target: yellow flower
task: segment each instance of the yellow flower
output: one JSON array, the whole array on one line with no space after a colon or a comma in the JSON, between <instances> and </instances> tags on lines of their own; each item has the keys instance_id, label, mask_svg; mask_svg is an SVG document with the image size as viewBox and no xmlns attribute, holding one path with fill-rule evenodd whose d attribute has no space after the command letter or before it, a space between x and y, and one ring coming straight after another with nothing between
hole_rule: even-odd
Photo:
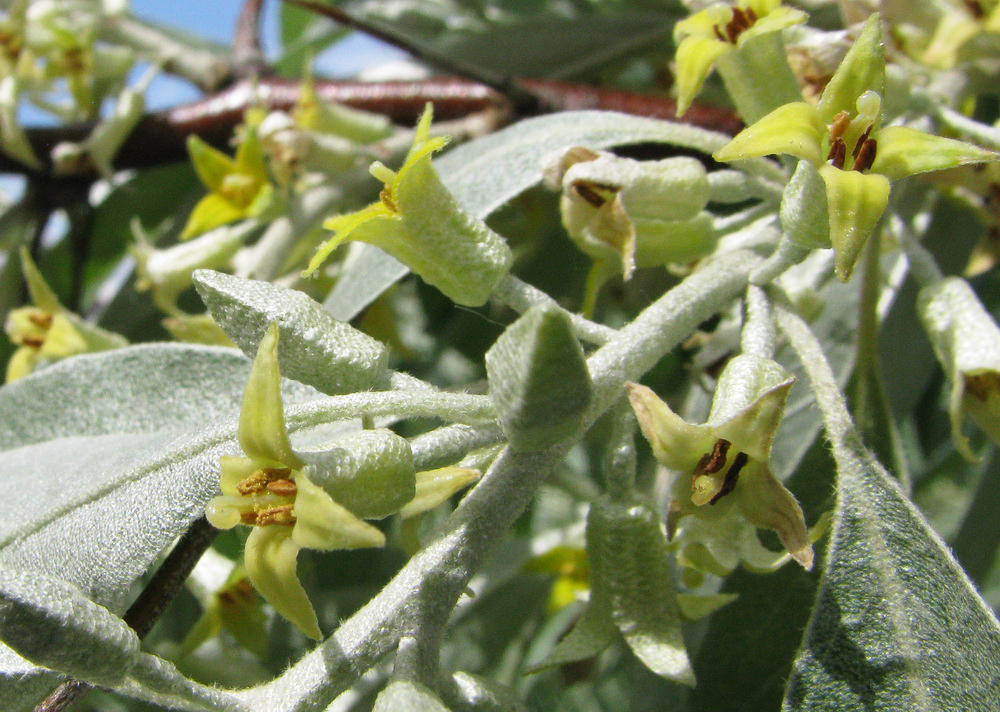
<instances>
[{"instance_id":1,"label":"yellow flower","mask_svg":"<svg viewBox=\"0 0 1000 712\"><path fill-rule=\"evenodd\" d=\"M277 359L278 327L272 323L262 341L252 366L240 416L239 441L245 456L224 456L221 461L220 487L223 493L209 502L205 513L213 526L225 530L241 523L254 527L246 543L244 560L247 576L257 590L279 613L298 627L306 636L319 640L320 631L315 612L297 576L297 554L302 547L326 550L382 546L386 542L383 533L337 503L309 477L313 471L293 452L285 427Z\"/></svg>"},{"instance_id":2,"label":"yellow flower","mask_svg":"<svg viewBox=\"0 0 1000 712\"><path fill-rule=\"evenodd\" d=\"M123 347L128 344L124 338L86 322L64 308L35 265L26 249L21 249L22 269L27 282L32 305L11 310L7 316L5 328L9 338L18 348L7 363L6 382L12 382L30 374L36 367L78 354Z\"/></svg>"},{"instance_id":3,"label":"yellow flower","mask_svg":"<svg viewBox=\"0 0 1000 712\"><path fill-rule=\"evenodd\" d=\"M508 272L512 257L504 239L462 208L442 183L431 163L431 154L444 146L448 139L441 137L429 138L432 110L429 103L415 131L413 143L401 168L396 173L378 161L371 165L370 173L385 184L378 201L355 213L330 218L323 226L336 234L319 249L304 273L312 274L340 243L350 240L368 242L384 250L405 264L423 279L457 303L468 306L480 306L486 302L498 281Z\"/></svg>"},{"instance_id":4,"label":"yellow flower","mask_svg":"<svg viewBox=\"0 0 1000 712\"><path fill-rule=\"evenodd\" d=\"M397 512L411 517L437 505L478 478L478 471L452 466L415 474L411 449L407 440L385 429L363 430L342 436L327 450L296 453L292 448L285 426L277 355L278 327L272 322L259 346L251 370L241 410L238 434L243 455L221 457L220 487L222 494L209 501L205 513L211 525L224 530L240 524L252 526L243 555L247 578L274 609L312 639L321 638L316 614L297 575L297 558L300 548L331 550L384 546L385 535L363 519L380 519Z\"/></svg>"},{"instance_id":5,"label":"yellow flower","mask_svg":"<svg viewBox=\"0 0 1000 712\"><path fill-rule=\"evenodd\" d=\"M774 530L789 553L808 570L813 564L813 551L801 509L793 496L774 476L769 467L770 449L794 378L775 362L750 355L741 355L732 359L719 379L708 421L700 425L686 423L647 387L636 384L629 384L629 397L641 429L658 461L672 471L690 475L690 479L678 477L669 529L682 517L692 515L709 520L725 519L735 513L756 527Z\"/></svg>"},{"instance_id":6,"label":"yellow flower","mask_svg":"<svg viewBox=\"0 0 1000 712\"><path fill-rule=\"evenodd\" d=\"M675 41L678 45L676 54L678 98L677 116L684 115L720 56L740 48L749 40L806 21L807 15L801 11L781 6L780 0L738 0L734 5L716 3L676 24L674 31Z\"/></svg>"},{"instance_id":7,"label":"yellow flower","mask_svg":"<svg viewBox=\"0 0 1000 712\"><path fill-rule=\"evenodd\" d=\"M881 127L885 69L878 15L874 13L827 86L817 106L798 101L781 106L748 127L713 156L717 161L727 161L778 154L789 154L816 166L825 187L829 240L836 252L835 269L840 280L848 280L863 246L888 205L890 182L910 175L970 164L997 160L998 154L964 142L930 135L912 128L900 126Z\"/></svg>"},{"instance_id":8,"label":"yellow flower","mask_svg":"<svg viewBox=\"0 0 1000 712\"><path fill-rule=\"evenodd\" d=\"M260 141L255 130L251 128L246 131L233 159L212 147L195 135L189 137L187 147L196 171L201 181L210 192L195 205L180 238L187 239L236 220L257 217L271 204L273 191L268 178Z\"/></svg>"}]
</instances>

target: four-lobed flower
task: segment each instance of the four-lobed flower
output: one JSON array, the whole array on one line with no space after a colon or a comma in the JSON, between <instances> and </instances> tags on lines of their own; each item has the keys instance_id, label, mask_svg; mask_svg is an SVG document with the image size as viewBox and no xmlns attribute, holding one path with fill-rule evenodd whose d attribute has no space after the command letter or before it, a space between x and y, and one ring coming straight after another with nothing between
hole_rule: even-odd
<instances>
[{"instance_id":1,"label":"four-lobed flower","mask_svg":"<svg viewBox=\"0 0 1000 712\"><path fill-rule=\"evenodd\" d=\"M700 425L687 423L670 409L651 389L638 384L629 384L629 397L643 434L650 443L657 461L678 474L668 528L673 530L681 518L691 515L707 520L721 521L734 516L741 517L754 526L774 530L789 553L805 568L811 568L814 554L802 511L794 497L770 471L769 461L772 442L782 416L787 395L795 379L774 361L746 354L732 358L720 376L708 420Z\"/></svg>"},{"instance_id":2,"label":"four-lobed flower","mask_svg":"<svg viewBox=\"0 0 1000 712\"><path fill-rule=\"evenodd\" d=\"M181 234L181 239L187 239L232 222L243 219L259 217L273 204L274 192L269 180L260 140L255 128L249 126L243 134L234 159L214 148L195 135L189 137L187 147L197 175L209 192L195 205Z\"/></svg>"},{"instance_id":3,"label":"four-lobed flower","mask_svg":"<svg viewBox=\"0 0 1000 712\"><path fill-rule=\"evenodd\" d=\"M687 111L708 75L721 57L742 47L751 40L806 21L807 15L800 10L783 7L780 0L738 0L735 4L716 3L677 23L674 29L674 37L677 44L676 63L676 79L678 92L677 115L681 116Z\"/></svg>"},{"instance_id":4,"label":"four-lobed flower","mask_svg":"<svg viewBox=\"0 0 1000 712\"><path fill-rule=\"evenodd\" d=\"M846 282L866 241L887 207L891 182L910 175L997 160L998 154L965 142L934 136L906 126L883 127L882 100L885 80L885 66L878 15L874 13L830 81L816 107L803 101L783 105L747 128L713 156L723 162L783 153L815 165L824 184L830 242L836 252L835 269L837 276Z\"/></svg>"},{"instance_id":5,"label":"four-lobed flower","mask_svg":"<svg viewBox=\"0 0 1000 712\"><path fill-rule=\"evenodd\" d=\"M25 276L32 305L13 309L8 313L5 323L5 329L10 340L18 347L8 362L6 372L6 382L12 382L28 375L39 366L79 354L124 347L128 342L124 337L105 330L87 322L63 307L25 249L21 250L22 270Z\"/></svg>"},{"instance_id":6,"label":"four-lobed flower","mask_svg":"<svg viewBox=\"0 0 1000 712\"><path fill-rule=\"evenodd\" d=\"M306 275L315 272L336 247L345 241L354 240L370 243L384 250L405 264L425 281L434 286L455 302L467 306L480 306L488 300L498 282L509 271L512 255L504 239L462 208L444 185L431 164L431 155L448 143L445 137L429 137L433 108L428 104L416 128L412 145L399 171L393 171L378 161L371 165L370 173L385 184L378 201L355 213L332 217L323 226L336 234L319 249L306 268Z\"/></svg>"},{"instance_id":7,"label":"four-lobed flower","mask_svg":"<svg viewBox=\"0 0 1000 712\"><path fill-rule=\"evenodd\" d=\"M312 478L313 472L292 449L285 426L277 358L278 328L273 322L261 342L250 373L239 420L239 440L244 456L224 456L221 461L220 487L223 493L209 502L205 512L209 522L217 528L228 529L242 523L253 527L246 544L244 558L248 578L260 594L284 617L313 639L320 639L318 620L306 593L297 576L297 554L302 547L327 550L382 546L386 542L382 532L337 503Z\"/></svg>"},{"instance_id":8,"label":"four-lobed flower","mask_svg":"<svg viewBox=\"0 0 1000 712\"><path fill-rule=\"evenodd\" d=\"M225 530L240 524L252 526L243 555L247 578L275 610L310 638L320 639L318 618L297 575L297 555L302 548L333 550L384 546L386 536L364 519L380 519L397 512L411 517L436 506L477 479L479 473L453 466L415 474L411 448L406 440L386 429L363 430L343 435L324 451L297 451L292 448L285 425L277 353L279 334L276 322L269 325L252 364L240 414L238 436L243 455L220 458L220 494L206 506L206 517L213 526Z\"/></svg>"}]
</instances>

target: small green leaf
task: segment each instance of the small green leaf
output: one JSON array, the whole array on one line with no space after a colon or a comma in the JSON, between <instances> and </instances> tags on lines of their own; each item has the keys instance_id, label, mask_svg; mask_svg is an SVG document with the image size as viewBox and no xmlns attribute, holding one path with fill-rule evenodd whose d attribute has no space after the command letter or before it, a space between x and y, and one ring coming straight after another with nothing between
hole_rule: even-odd
<instances>
[{"instance_id":1,"label":"small green leaf","mask_svg":"<svg viewBox=\"0 0 1000 712\"><path fill-rule=\"evenodd\" d=\"M502 429L514 448L523 451L541 450L553 444L577 428L591 399L590 377L581 347L573 333L571 323L565 312L557 308L540 306L531 309L507 329L485 355L491 397L497 409Z\"/></svg>"},{"instance_id":2,"label":"small green leaf","mask_svg":"<svg viewBox=\"0 0 1000 712\"><path fill-rule=\"evenodd\" d=\"M681 631L680 617L667 550L667 542L658 517L651 507L639 501L618 501L602 498L592 503L587 525L587 550L590 563L592 588L591 605L599 608L606 605L612 620L632 650L650 670L668 679L690 685L695 681Z\"/></svg>"},{"instance_id":3,"label":"small green leaf","mask_svg":"<svg viewBox=\"0 0 1000 712\"><path fill-rule=\"evenodd\" d=\"M385 346L343 322L336 321L319 305L303 293L264 282L245 279L207 270L199 270L194 273L195 285L216 321L246 354L253 356L269 322L278 322L281 335L278 354L282 374L313 386L325 393L334 394L358 391L373 387L385 373L388 354Z\"/></svg>"}]
</instances>

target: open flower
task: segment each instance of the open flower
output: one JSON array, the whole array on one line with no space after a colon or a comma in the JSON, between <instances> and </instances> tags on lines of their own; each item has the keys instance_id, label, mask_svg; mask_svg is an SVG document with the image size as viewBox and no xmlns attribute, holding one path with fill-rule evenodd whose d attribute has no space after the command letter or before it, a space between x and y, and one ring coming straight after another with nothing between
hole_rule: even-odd
<instances>
[{"instance_id":1,"label":"open flower","mask_svg":"<svg viewBox=\"0 0 1000 712\"><path fill-rule=\"evenodd\" d=\"M9 338L18 348L7 363L6 382L12 382L30 374L36 367L78 354L123 347L128 343L123 337L88 323L63 307L31 259L26 249L21 249L22 267L27 283L32 305L11 310L7 316L5 328Z\"/></svg>"},{"instance_id":2,"label":"open flower","mask_svg":"<svg viewBox=\"0 0 1000 712\"><path fill-rule=\"evenodd\" d=\"M378 201L355 213L330 218L323 226L336 234L319 249L308 265L306 274L314 272L338 245L349 240L367 242L384 250L405 264L423 279L457 303L468 306L480 306L486 302L500 278L507 273L513 257L503 238L462 208L441 181L431 163L431 154L444 146L448 139L428 136L433 113L429 103L415 131L413 143L401 168L396 173L378 161L371 165L370 173L385 184Z\"/></svg>"},{"instance_id":3,"label":"open flower","mask_svg":"<svg viewBox=\"0 0 1000 712\"><path fill-rule=\"evenodd\" d=\"M187 239L236 220L258 217L269 207L273 198L273 190L269 182L260 141L255 130L251 128L245 132L237 150L235 158L231 158L194 135L189 137L187 147L199 179L209 191L194 207L180 238Z\"/></svg>"},{"instance_id":4,"label":"open flower","mask_svg":"<svg viewBox=\"0 0 1000 712\"><path fill-rule=\"evenodd\" d=\"M949 408L953 440L958 451L969 460L978 461L962 431L964 417L967 413L994 442L1000 444L1000 328L984 307L968 283L961 278L949 277L924 287L918 296L918 312L938 358L951 384Z\"/></svg>"},{"instance_id":5,"label":"open flower","mask_svg":"<svg viewBox=\"0 0 1000 712\"><path fill-rule=\"evenodd\" d=\"M887 207L891 181L914 174L997 160L998 154L964 142L933 136L909 127L897 126L882 128L882 98L885 70L878 15L874 13L834 75L816 106L801 101L783 105L744 130L713 156L720 162L776 154L792 155L816 166L825 186L830 241L836 252L835 269L839 278L846 282L867 239Z\"/></svg>"},{"instance_id":6,"label":"open flower","mask_svg":"<svg viewBox=\"0 0 1000 712\"><path fill-rule=\"evenodd\" d=\"M240 416L239 441L245 456L228 456L221 459L220 487L223 493L209 502L206 515L213 526L224 530L241 523L254 527L246 543L244 559L248 578L261 595L282 615L309 637L319 640L320 631L315 612L297 576L297 555L301 547L327 550L382 546L386 542L382 533L333 500L329 494L311 479L312 470L293 451L286 431L282 404L277 356L278 326L272 323L261 342L251 370Z\"/></svg>"},{"instance_id":7,"label":"open flower","mask_svg":"<svg viewBox=\"0 0 1000 712\"><path fill-rule=\"evenodd\" d=\"M774 476L769 467L770 449L794 378L775 362L746 354L732 358L719 379L708 421L700 426L686 423L647 387L636 384L629 384L629 397L641 429L659 462L669 469L691 477L678 477L669 528L673 529L680 518L689 515L709 520L720 520L737 514L756 527L774 530L789 553L807 569L811 568L814 555L802 511L794 497Z\"/></svg>"},{"instance_id":8,"label":"open flower","mask_svg":"<svg viewBox=\"0 0 1000 712\"><path fill-rule=\"evenodd\" d=\"M716 3L676 24L674 31L675 41L678 45L676 54L678 98L677 116L684 115L720 56L740 48L749 40L806 21L807 15L802 11L781 6L781 0L738 0L734 5Z\"/></svg>"},{"instance_id":9,"label":"open flower","mask_svg":"<svg viewBox=\"0 0 1000 712\"><path fill-rule=\"evenodd\" d=\"M272 323L261 341L251 369L241 410L238 435L244 455L221 457L220 495L211 500L205 510L210 524L223 530L242 524L253 526L245 547L244 564L248 579L276 611L313 639L321 638L317 617L297 574L297 555L301 548L328 550L379 547L386 543L383 533L363 519L380 519L397 512L410 517L436 506L477 479L480 473L455 466L415 474L411 449L407 440L385 429L363 430L341 436L326 450L293 452L286 429L281 397L277 350L279 337L277 323Z\"/></svg>"}]
</instances>

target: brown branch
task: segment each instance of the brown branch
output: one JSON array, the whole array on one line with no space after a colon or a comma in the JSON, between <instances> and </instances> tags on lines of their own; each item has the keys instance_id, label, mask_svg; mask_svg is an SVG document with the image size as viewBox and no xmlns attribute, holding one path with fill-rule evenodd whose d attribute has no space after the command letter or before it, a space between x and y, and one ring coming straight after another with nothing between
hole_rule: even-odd
<instances>
[{"instance_id":1,"label":"brown branch","mask_svg":"<svg viewBox=\"0 0 1000 712\"><path fill-rule=\"evenodd\" d=\"M200 101L147 115L137 126L118 154L115 163L116 169L139 169L187 159L186 142L188 136L196 135L216 147L226 148L236 126L242 122L244 111L257 100L270 109L288 110L296 101L300 84L292 80L268 77L257 80L256 91L250 82L242 81L223 91ZM392 82L376 83L317 81L317 91L323 99L382 114L400 125L414 125L427 101L434 102L436 118L443 120L457 119L476 112L493 111L506 116L519 116L506 98L489 87L462 79L443 78L417 82ZM547 110L601 109L674 120L676 104L670 99L591 86L522 78L519 83L538 97L540 106ZM53 146L62 141L80 141L89 134L93 124L78 124L51 128L31 128L26 131L35 153L46 163L38 177L49 177L51 170L48 157ZM734 135L743 127L739 120L730 110L694 105L683 118L683 122ZM0 172L28 174L33 172L15 160L0 154Z\"/></svg>"},{"instance_id":2,"label":"brown branch","mask_svg":"<svg viewBox=\"0 0 1000 712\"><path fill-rule=\"evenodd\" d=\"M146 636L180 590L196 564L218 534L203 516L193 522L168 555L138 597L123 616L123 620L142 638ZM35 712L63 712L91 688L90 684L73 679L69 679L62 683L43 701L35 708Z\"/></svg>"}]
</instances>

